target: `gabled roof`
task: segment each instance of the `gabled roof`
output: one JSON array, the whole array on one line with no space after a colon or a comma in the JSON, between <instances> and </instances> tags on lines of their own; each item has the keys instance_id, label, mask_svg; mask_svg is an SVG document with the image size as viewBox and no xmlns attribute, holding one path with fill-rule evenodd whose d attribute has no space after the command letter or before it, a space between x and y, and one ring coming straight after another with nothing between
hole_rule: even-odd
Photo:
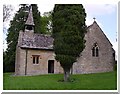
<instances>
[{"instance_id":1,"label":"gabled roof","mask_svg":"<svg viewBox=\"0 0 120 94\"><path fill-rule=\"evenodd\" d=\"M46 35L40 34L31 33L32 35L33 36L29 36L29 34L27 34L31 32L24 32L22 34L22 40L21 38L22 41L20 43L20 47L22 48L37 49L43 49L48 50L46 49L53 50L53 40L54 40L50 35ZM90 27L91 29L94 24L99 28L100 28L101 31L110 44L112 45L104 33L99 26L95 20L92 25L88 26L87 30L88 29L89 31Z\"/></svg>"},{"instance_id":2,"label":"gabled roof","mask_svg":"<svg viewBox=\"0 0 120 94\"><path fill-rule=\"evenodd\" d=\"M105 34L95 20L92 25L91 23L90 27L89 25L88 28L87 27L89 33L89 29L93 27L95 24L97 28L98 27L103 35L104 35L106 39L110 44L112 46L113 46Z\"/></svg>"},{"instance_id":3,"label":"gabled roof","mask_svg":"<svg viewBox=\"0 0 120 94\"><path fill-rule=\"evenodd\" d=\"M32 37L27 36L27 33L23 32L22 39L21 43L19 44L21 44L20 47L23 48L37 49L47 49L52 50L53 48L53 39L50 35L36 34L33 33Z\"/></svg>"}]
</instances>

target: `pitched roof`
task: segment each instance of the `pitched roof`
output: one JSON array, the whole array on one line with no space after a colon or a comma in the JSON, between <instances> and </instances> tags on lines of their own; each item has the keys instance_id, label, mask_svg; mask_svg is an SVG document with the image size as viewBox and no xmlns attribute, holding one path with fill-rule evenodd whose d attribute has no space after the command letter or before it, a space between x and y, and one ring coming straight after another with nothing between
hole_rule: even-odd
<instances>
[{"instance_id":1,"label":"pitched roof","mask_svg":"<svg viewBox=\"0 0 120 94\"><path fill-rule=\"evenodd\" d=\"M32 7L31 7L29 12L27 20L25 24L26 25L36 25L34 23L32 11Z\"/></svg>"},{"instance_id":2,"label":"pitched roof","mask_svg":"<svg viewBox=\"0 0 120 94\"><path fill-rule=\"evenodd\" d=\"M53 50L53 40L54 40L50 35L46 35L40 34L30 33L33 35L29 36L29 34L27 34L31 32L24 32L23 31L22 40L20 43L20 47L23 48L38 49L46 49ZM91 29L94 23L95 24L101 29L95 20L92 25L88 26L87 30L88 28L88 31L90 27ZM112 45L102 30L101 31L111 45Z\"/></svg>"},{"instance_id":3,"label":"pitched roof","mask_svg":"<svg viewBox=\"0 0 120 94\"><path fill-rule=\"evenodd\" d=\"M98 27L99 28L101 32L109 43L110 43L111 46L113 46L105 34L100 27L96 21L94 21L93 24L90 25L89 28L93 28L92 27L95 23L96 27Z\"/></svg>"},{"instance_id":4,"label":"pitched roof","mask_svg":"<svg viewBox=\"0 0 120 94\"><path fill-rule=\"evenodd\" d=\"M33 33L33 35L31 37L29 36L24 32L23 31L22 39L21 43L19 44L21 44L20 47L23 48L37 49L47 49L52 50L53 48L53 39L50 35L36 34Z\"/></svg>"}]
</instances>

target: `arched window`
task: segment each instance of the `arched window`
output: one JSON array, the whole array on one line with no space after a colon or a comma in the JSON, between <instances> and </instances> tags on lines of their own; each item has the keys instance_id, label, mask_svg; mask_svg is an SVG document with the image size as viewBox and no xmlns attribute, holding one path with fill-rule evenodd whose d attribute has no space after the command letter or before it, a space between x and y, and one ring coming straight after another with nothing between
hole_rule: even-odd
<instances>
[{"instance_id":1,"label":"arched window","mask_svg":"<svg viewBox=\"0 0 120 94\"><path fill-rule=\"evenodd\" d=\"M95 47L93 47L92 50L92 56L95 56Z\"/></svg>"},{"instance_id":2,"label":"arched window","mask_svg":"<svg viewBox=\"0 0 120 94\"><path fill-rule=\"evenodd\" d=\"M97 43L94 43L92 50L92 56L94 57L98 57L99 55L99 49Z\"/></svg>"},{"instance_id":3,"label":"arched window","mask_svg":"<svg viewBox=\"0 0 120 94\"><path fill-rule=\"evenodd\" d=\"M99 55L99 50L97 46L96 48L96 57L100 56Z\"/></svg>"}]
</instances>

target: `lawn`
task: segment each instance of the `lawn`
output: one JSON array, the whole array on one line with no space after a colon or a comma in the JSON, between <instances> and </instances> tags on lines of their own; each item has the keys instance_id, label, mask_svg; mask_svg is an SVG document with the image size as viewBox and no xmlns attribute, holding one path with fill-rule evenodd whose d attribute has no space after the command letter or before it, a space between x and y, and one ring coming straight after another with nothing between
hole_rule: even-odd
<instances>
[{"instance_id":1,"label":"lawn","mask_svg":"<svg viewBox=\"0 0 120 94\"><path fill-rule=\"evenodd\" d=\"M13 73L4 73L3 76L3 89L6 90L116 90L117 88L117 75L116 71L112 72L103 73L87 74L82 74L72 75L71 77L73 80L73 82L62 82L58 80L61 80L63 78L63 74L50 74L46 75L30 76L13 76Z\"/></svg>"}]
</instances>

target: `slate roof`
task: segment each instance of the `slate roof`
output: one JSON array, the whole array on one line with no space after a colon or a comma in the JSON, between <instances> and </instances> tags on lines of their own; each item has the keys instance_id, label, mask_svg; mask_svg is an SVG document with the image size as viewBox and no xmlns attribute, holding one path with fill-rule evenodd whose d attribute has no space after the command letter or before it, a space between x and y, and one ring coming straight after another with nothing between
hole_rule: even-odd
<instances>
[{"instance_id":1,"label":"slate roof","mask_svg":"<svg viewBox=\"0 0 120 94\"><path fill-rule=\"evenodd\" d=\"M21 44L20 42L20 47L23 48L38 49L46 49L53 50L53 40L54 40L50 35L38 34L32 33L31 32L32 36L29 36L29 34L25 32L23 32L22 39ZM97 24L98 26L98 24L94 21L92 25L88 26L88 28L86 29L92 28L93 24ZM102 30L101 30L103 34L109 42L111 45L112 45L109 40L103 32ZM101 28L99 26L97 27ZM30 33L29 30L28 32Z\"/></svg>"},{"instance_id":2,"label":"slate roof","mask_svg":"<svg viewBox=\"0 0 120 94\"><path fill-rule=\"evenodd\" d=\"M47 49L52 50L53 48L53 39L50 35L36 34L33 33L32 37L27 36L27 34L23 32L22 39L21 44L20 42L20 47L23 48L37 49Z\"/></svg>"},{"instance_id":3,"label":"slate roof","mask_svg":"<svg viewBox=\"0 0 120 94\"><path fill-rule=\"evenodd\" d=\"M50 35L36 34L33 32L32 33L29 29L29 31L20 32L19 36L18 45L18 46L22 48L33 49L51 49L52 51L53 47L53 39ZM28 16L27 20L25 24L26 25L34 26L34 23L32 11L32 6L31 6Z\"/></svg>"},{"instance_id":4,"label":"slate roof","mask_svg":"<svg viewBox=\"0 0 120 94\"><path fill-rule=\"evenodd\" d=\"M26 25L36 25L34 23L32 11L32 7L31 7L29 12L27 20L25 24Z\"/></svg>"}]
</instances>

